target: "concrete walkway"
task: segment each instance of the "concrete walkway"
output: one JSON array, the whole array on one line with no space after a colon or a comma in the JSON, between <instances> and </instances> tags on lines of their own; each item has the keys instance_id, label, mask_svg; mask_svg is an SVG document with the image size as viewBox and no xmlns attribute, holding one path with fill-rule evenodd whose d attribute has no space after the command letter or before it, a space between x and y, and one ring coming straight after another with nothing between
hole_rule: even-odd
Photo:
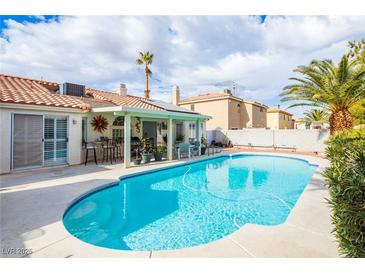
<instances>
[{"instance_id":1,"label":"concrete walkway","mask_svg":"<svg viewBox=\"0 0 365 274\"><path fill-rule=\"evenodd\" d=\"M64 167L31 171L0 176L0 197L1 211L0 217L1 257L141 257L145 258L166 257L338 257L337 245L330 232L332 228L330 220L330 211L325 200L328 194L321 173L322 169L329 163L325 160L317 157L303 155L295 156L320 165L285 223L277 226L262 226L249 224L229 235L217 241L196 247L169 251L148 252L120 251L94 246L81 241L69 234L65 229L62 222L63 213L73 199L94 188L115 181L122 175L176 164L176 162L163 163L126 169L121 164L109 165L95 165ZM24 253L31 250L31 254Z\"/></svg>"}]
</instances>

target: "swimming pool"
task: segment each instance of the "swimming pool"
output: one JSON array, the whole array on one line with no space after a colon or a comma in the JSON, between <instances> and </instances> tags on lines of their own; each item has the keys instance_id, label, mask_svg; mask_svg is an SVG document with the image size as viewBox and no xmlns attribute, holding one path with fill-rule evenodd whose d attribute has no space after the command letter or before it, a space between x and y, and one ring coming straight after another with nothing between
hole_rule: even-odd
<instances>
[{"instance_id":1,"label":"swimming pool","mask_svg":"<svg viewBox=\"0 0 365 274\"><path fill-rule=\"evenodd\" d=\"M266 155L237 154L237 155L220 157L122 178L119 182L94 191L80 198L66 210L63 220L66 229L73 235L81 240L94 245L115 249L147 251L176 249L201 245L221 238L233 232L248 223L263 225L277 225L284 222L311 178L317 166L300 159Z\"/></svg>"}]
</instances>

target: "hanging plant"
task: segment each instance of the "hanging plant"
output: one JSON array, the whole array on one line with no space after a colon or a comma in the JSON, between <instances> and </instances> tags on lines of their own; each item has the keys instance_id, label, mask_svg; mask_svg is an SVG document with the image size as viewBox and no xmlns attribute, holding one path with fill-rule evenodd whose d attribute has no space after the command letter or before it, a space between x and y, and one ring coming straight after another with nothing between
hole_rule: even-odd
<instances>
[{"instance_id":1,"label":"hanging plant","mask_svg":"<svg viewBox=\"0 0 365 274\"><path fill-rule=\"evenodd\" d=\"M91 124L92 125L94 130L100 133L101 133L106 130L108 126L108 122L106 118L103 116L102 115L98 115L98 116L93 117Z\"/></svg>"},{"instance_id":2,"label":"hanging plant","mask_svg":"<svg viewBox=\"0 0 365 274\"><path fill-rule=\"evenodd\" d=\"M141 121L139 117L137 117L136 120L137 120L135 124L136 133L140 133L140 125Z\"/></svg>"}]
</instances>

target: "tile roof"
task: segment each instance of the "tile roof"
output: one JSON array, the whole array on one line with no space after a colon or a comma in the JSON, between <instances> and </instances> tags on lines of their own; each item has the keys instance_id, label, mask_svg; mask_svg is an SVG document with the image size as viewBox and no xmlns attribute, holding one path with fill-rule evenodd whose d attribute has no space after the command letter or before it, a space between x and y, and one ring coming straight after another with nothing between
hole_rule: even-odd
<instances>
[{"instance_id":1,"label":"tile roof","mask_svg":"<svg viewBox=\"0 0 365 274\"><path fill-rule=\"evenodd\" d=\"M115 93L86 87L85 90L86 97L81 97L57 94L60 83L33 79L15 76L0 74L0 102L7 103L14 103L38 105L72 108L76 108L86 110L91 110L92 108L96 108L116 106L124 106L134 108L139 108L149 110L183 112L198 114L187 109L159 101L136 96L128 95L122 96Z\"/></svg>"},{"instance_id":2,"label":"tile roof","mask_svg":"<svg viewBox=\"0 0 365 274\"><path fill-rule=\"evenodd\" d=\"M180 100L179 104L180 103L187 103L189 102L201 100L216 99L227 98L232 97L234 96L227 93L219 92L210 92L208 93L200 94L196 96L194 96Z\"/></svg>"},{"instance_id":3,"label":"tile roof","mask_svg":"<svg viewBox=\"0 0 365 274\"><path fill-rule=\"evenodd\" d=\"M78 97L80 100L86 104L90 105L93 108L111 107L117 106L117 105L111 102L105 100L101 100L93 98L85 97Z\"/></svg>"},{"instance_id":4,"label":"tile roof","mask_svg":"<svg viewBox=\"0 0 365 274\"><path fill-rule=\"evenodd\" d=\"M269 108L267 111L267 113L280 113L278 112L285 114L292 116L293 116L293 114L283 110L274 108Z\"/></svg>"},{"instance_id":5,"label":"tile roof","mask_svg":"<svg viewBox=\"0 0 365 274\"><path fill-rule=\"evenodd\" d=\"M0 75L0 102L9 103L15 103L39 105L62 107L77 108L86 110L91 109L90 105L84 102L77 97L57 94L55 92L58 88L59 84L54 82L39 80L1 74Z\"/></svg>"},{"instance_id":6,"label":"tile roof","mask_svg":"<svg viewBox=\"0 0 365 274\"><path fill-rule=\"evenodd\" d=\"M190 103L202 101L202 102L206 101L215 100L227 99L231 99L255 105L266 108L268 108L267 106L261 103L252 100L248 100L238 97L235 96L229 93L221 92L209 92L207 93L202 94L195 96L194 96L180 100L179 104L188 104Z\"/></svg>"},{"instance_id":7,"label":"tile roof","mask_svg":"<svg viewBox=\"0 0 365 274\"><path fill-rule=\"evenodd\" d=\"M117 105L125 106L133 108L139 108L153 110L164 110L164 109L156 106L151 103L150 100L142 97L133 96L131 95L121 96L115 93L98 90L90 88L86 88L85 90L87 95L89 95L96 99L108 101L113 103Z\"/></svg>"}]
</instances>

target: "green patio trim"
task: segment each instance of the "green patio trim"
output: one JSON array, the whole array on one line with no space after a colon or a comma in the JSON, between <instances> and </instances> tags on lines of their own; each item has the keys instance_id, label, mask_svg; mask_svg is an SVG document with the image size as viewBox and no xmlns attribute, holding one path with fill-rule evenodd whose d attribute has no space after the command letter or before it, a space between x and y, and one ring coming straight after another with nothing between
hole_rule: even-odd
<instances>
[{"instance_id":1,"label":"green patio trim","mask_svg":"<svg viewBox=\"0 0 365 274\"><path fill-rule=\"evenodd\" d=\"M176 119L199 120L208 120L212 118L211 116L199 114L169 111L163 111L149 110L138 108L134 108L122 106L117 106L113 107L95 108L91 111L97 113L104 112L112 112L116 115L123 115L140 116L154 118L164 118L168 119L169 118Z\"/></svg>"}]
</instances>

